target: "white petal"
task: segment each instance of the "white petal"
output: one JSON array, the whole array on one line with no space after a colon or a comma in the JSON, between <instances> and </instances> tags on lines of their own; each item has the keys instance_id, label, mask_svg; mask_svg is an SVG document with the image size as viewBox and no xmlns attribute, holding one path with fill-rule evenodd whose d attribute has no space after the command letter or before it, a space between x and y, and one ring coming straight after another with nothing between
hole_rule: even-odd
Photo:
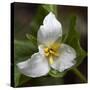
<instances>
[{"instance_id":1,"label":"white petal","mask_svg":"<svg viewBox=\"0 0 90 90\"><path fill-rule=\"evenodd\" d=\"M43 22L43 25L41 25L39 30L38 33L38 41L39 43L47 45L50 44L54 43L58 38L62 36L62 27L60 22L56 19L55 15L51 12L45 17L45 18Z\"/></svg>"},{"instance_id":2,"label":"white petal","mask_svg":"<svg viewBox=\"0 0 90 90\"><path fill-rule=\"evenodd\" d=\"M64 44L62 44L60 48L60 56L55 59L57 60L54 60L54 64L51 65L51 67L61 72L73 66L74 64L75 66L75 63L76 53L74 49L68 45Z\"/></svg>"},{"instance_id":3,"label":"white petal","mask_svg":"<svg viewBox=\"0 0 90 90\"><path fill-rule=\"evenodd\" d=\"M38 53L36 53L32 55L30 60L29 58L28 60L17 64L18 67L21 72L22 73L27 76L32 77L38 77L46 75L49 71L49 68L48 61Z\"/></svg>"},{"instance_id":4,"label":"white petal","mask_svg":"<svg viewBox=\"0 0 90 90\"><path fill-rule=\"evenodd\" d=\"M44 45L40 45L38 46L39 52L42 56L45 56L45 54L44 50L45 46Z\"/></svg>"}]
</instances>

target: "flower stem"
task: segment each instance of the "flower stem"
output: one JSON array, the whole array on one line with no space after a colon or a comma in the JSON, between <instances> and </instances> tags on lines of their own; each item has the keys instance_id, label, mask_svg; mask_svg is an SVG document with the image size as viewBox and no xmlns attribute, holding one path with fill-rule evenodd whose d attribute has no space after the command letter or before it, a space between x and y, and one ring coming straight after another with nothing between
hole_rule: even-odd
<instances>
[{"instance_id":1,"label":"flower stem","mask_svg":"<svg viewBox=\"0 0 90 90\"><path fill-rule=\"evenodd\" d=\"M82 81L83 82L87 82L86 78L85 78L81 72L76 68L73 68L72 70Z\"/></svg>"},{"instance_id":2,"label":"flower stem","mask_svg":"<svg viewBox=\"0 0 90 90\"><path fill-rule=\"evenodd\" d=\"M57 6L55 5L50 5L49 9L50 7L50 9L55 15L57 18Z\"/></svg>"},{"instance_id":3,"label":"flower stem","mask_svg":"<svg viewBox=\"0 0 90 90\"><path fill-rule=\"evenodd\" d=\"M58 17L57 6L55 4L54 9L54 10L56 17Z\"/></svg>"}]
</instances>

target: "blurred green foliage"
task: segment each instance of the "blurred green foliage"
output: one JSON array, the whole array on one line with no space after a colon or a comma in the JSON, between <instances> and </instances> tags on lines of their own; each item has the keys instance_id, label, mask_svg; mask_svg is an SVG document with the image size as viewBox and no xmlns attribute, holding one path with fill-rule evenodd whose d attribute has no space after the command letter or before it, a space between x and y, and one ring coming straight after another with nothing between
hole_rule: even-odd
<instances>
[{"instance_id":1,"label":"blurred green foliage","mask_svg":"<svg viewBox=\"0 0 90 90\"><path fill-rule=\"evenodd\" d=\"M71 16L70 19L70 23L69 27L70 27L68 32L66 36L65 34L64 44L65 43L69 45L75 49L77 54L76 62L77 62L75 66L77 66L75 67L79 66L84 59L86 55L85 49L84 51L80 44L80 33L76 31L76 16Z\"/></svg>"}]
</instances>

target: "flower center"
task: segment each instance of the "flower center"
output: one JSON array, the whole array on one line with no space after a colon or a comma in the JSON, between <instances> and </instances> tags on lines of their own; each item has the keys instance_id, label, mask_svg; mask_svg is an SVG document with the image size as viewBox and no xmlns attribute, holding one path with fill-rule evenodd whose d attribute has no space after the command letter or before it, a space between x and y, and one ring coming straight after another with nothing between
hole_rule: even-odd
<instances>
[{"instance_id":1,"label":"flower center","mask_svg":"<svg viewBox=\"0 0 90 90\"><path fill-rule=\"evenodd\" d=\"M44 52L46 57L48 57L49 63L52 64L54 63L54 57L55 57L59 56L59 52L60 44L56 43L52 45L49 46L51 47L48 47L44 48Z\"/></svg>"}]
</instances>

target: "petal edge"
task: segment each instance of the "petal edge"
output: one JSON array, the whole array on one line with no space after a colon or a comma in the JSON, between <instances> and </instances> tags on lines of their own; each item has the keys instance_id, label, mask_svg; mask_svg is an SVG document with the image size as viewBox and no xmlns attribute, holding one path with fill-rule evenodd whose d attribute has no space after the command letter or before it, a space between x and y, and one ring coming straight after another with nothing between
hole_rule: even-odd
<instances>
[{"instance_id":1,"label":"petal edge","mask_svg":"<svg viewBox=\"0 0 90 90\"><path fill-rule=\"evenodd\" d=\"M40 53L36 53L32 55L31 58L23 62L17 64L18 67L21 72L22 73L27 76L35 78L36 77L38 77L46 75L49 71L50 68L49 67L47 60L44 60L46 59L39 54Z\"/></svg>"},{"instance_id":2,"label":"petal edge","mask_svg":"<svg viewBox=\"0 0 90 90\"><path fill-rule=\"evenodd\" d=\"M62 37L62 26L60 22L56 19L55 15L51 12L44 18L43 25L41 25L39 31L38 32L38 36L37 34L38 38L38 42L42 44L46 44L45 45L54 43L59 37Z\"/></svg>"},{"instance_id":3,"label":"petal edge","mask_svg":"<svg viewBox=\"0 0 90 90\"><path fill-rule=\"evenodd\" d=\"M61 72L67 69L68 69L74 65L75 65L76 61L75 62L76 54L76 53L74 49L68 45L64 44L62 44L60 49L61 53L61 55L57 58L56 59L53 65L51 65L51 67Z\"/></svg>"}]
</instances>

